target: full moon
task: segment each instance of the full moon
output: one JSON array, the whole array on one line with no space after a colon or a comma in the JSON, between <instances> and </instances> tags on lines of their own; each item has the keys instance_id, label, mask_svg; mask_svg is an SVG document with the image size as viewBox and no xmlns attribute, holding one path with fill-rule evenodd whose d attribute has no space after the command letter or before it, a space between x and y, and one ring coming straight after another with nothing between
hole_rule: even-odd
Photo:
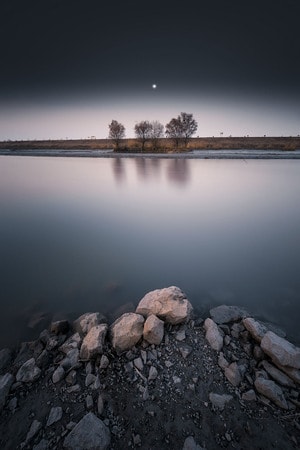
<instances>
[{"instance_id":1,"label":"full moon","mask_svg":"<svg viewBox=\"0 0 300 450\"><path fill-rule=\"evenodd\" d=\"M157 87L156 83L155 85L154 83L152 86L153 89L156 89Z\"/></svg>"}]
</instances>

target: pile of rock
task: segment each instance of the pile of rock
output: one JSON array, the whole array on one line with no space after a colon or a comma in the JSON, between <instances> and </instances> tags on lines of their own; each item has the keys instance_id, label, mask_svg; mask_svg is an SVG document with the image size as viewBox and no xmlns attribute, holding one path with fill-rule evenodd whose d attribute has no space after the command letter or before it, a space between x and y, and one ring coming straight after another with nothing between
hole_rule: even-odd
<instances>
[{"instance_id":1,"label":"pile of rock","mask_svg":"<svg viewBox=\"0 0 300 450\"><path fill-rule=\"evenodd\" d=\"M196 388L205 396L200 402L206 409L210 401L212 408L223 411L226 405L237 397L241 405L261 402L265 405L271 402L283 410L299 408L300 360L300 350L284 338L278 330L274 332L261 322L254 319L243 309L233 306L220 306L211 310L210 317L204 321L193 317L193 307L179 287L172 286L147 293L134 312L124 314L109 325L105 317L97 312L83 314L71 324L67 320L52 322L49 329L44 330L36 341L22 344L17 356L7 349L0 350L0 411L4 408L12 413L17 409L21 399L32 391L32 387L38 385L38 389L50 389L59 402L47 401L47 412L44 420L34 418L23 437L21 448L39 450L51 448L86 449L108 449L111 442L111 432L114 437L122 436L121 417L115 417L108 406L104 407L107 400L104 394L106 380L111 379L110 387L117 393L119 385L134 386L142 408L145 401L152 405L147 411L149 417L153 418L155 414L154 398L168 397L174 403L185 394L190 409L191 395L195 397ZM227 390L219 388L217 392L209 390L206 394L203 387L214 374L217 379L223 378ZM202 449L186 432L183 449ZM132 433L131 448L142 446L142 436L138 433ZM200 414L191 412L187 420L199 423ZM227 429L224 439L229 442L234 436ZM61 434L57 435L57 424L63 423ZM216 356L205 355L206 347ZM166 434L165 443L169 442Z\"/></svg>"},{"instance_id":2,"label":"pile of rock","mask_svg":"<svg viewBox=\"0 0 300 450\"><path fill-rule=\"evenodd\" d=\"M267 399L283 409L293 409L299 405L296 383L300 383L300 350L283 337L268 329L267 325L253 318L243 309L233 306L222 305L210 310L211 318L206 319L204 325L206 332L206 338L213 349L219 352L218 364L224 371L224 375L231 384L236 387L241 387L241 395L243 400L256 400L256 394L253 388L261 395L263 400ZM281 334L282 330L276 330Z\"/></svg>"}]
</instances>

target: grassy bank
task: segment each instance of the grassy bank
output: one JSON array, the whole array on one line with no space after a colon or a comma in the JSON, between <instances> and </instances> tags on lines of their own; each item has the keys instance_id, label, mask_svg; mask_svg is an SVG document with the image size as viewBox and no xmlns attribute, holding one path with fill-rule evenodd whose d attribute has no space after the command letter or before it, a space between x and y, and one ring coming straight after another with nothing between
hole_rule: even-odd
<instances>
[{"instance_id":1,"label":"grassy bank","mask_svg":"<svg viewBox=\"0 0 300 450\"><path fill-rule=\"evenodd\" d=\"M146 143L144 152L160 152L188 151L193 149L206 150L230 149L234 150L236 149L273 150L292 151L300 148L300 137L209 137L205 138L192 138L186 148L182 145L176 148L172 140L166 138L160 139L155 150L149 141ZM19 141L4 141L0 142L0 149L17 150L32 150L37 149L54 150L58 149L83 150L87 149L92 150L110 149L115 147L110 139L97 139L71 140L41 140ZM141 145L137 139L124 139L120 142L119 151L128 152L141 152Z\"/></svg>"}]
</instances>

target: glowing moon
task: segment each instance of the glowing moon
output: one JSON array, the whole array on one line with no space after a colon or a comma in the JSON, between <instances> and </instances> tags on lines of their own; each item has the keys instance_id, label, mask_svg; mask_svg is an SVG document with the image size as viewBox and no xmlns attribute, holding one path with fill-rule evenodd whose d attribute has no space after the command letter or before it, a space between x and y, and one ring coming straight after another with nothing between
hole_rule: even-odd
<instances>
[{"instance_id":1,"label":"glowing moon","mask_svg":"<svg viewBox=\"0 0 300 450\"><path fill-rule=\"evenodd\" d=\"M157 87L156 83L155 85L154 83L152 86L153 89L156 89Z\"/></svg>"}]
</instances>

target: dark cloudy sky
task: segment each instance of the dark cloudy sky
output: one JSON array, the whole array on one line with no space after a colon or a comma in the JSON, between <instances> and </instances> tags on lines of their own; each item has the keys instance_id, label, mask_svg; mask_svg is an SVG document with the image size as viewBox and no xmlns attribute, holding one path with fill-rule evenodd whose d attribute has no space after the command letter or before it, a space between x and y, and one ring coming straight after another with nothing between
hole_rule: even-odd
<instances>
[{"instance_id":1,"label":"dark cloudy sky","mask_svg":"<svg viewBox=\"0 0 300 450\"><path fill-rule=\"evenodd\" d=\"M2 0L0 8L0 139L86 137L93 135L106 138L108 123L114 118L123 122L130 137L135 121L159 119L164 123L182 111L193 112L199 123L199 136L219 135L221 131L226 135L294 135L300 133L300 35L299 30L300 2L296 0L263 0L157 1L43 0ZM154 91L151 86L154 82L159 87Z\"/></svg>"}]
</instances>

